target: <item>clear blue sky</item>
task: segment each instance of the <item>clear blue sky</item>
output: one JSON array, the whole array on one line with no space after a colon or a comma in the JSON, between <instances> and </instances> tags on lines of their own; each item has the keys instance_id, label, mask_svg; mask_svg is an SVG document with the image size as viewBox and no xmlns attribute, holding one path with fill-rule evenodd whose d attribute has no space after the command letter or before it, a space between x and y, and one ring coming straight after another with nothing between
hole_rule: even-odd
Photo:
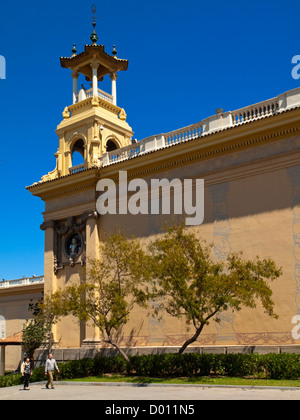
<instances>
[{"instance_id":1,"label":"clear blue sky","mask_svg":"<svg viewBox=\"0 0 300 420\"><path fill-rule=\"evenodd\" d=\"M215 113L216 108L223 107L224 111L232 110L276 96L281 93L299 86L300 82L291 77L291 58L300 53L300 38L299 25L300 1L257 0L247 1L155 0L144 2L139 0L65 1L54 0L50 2L26 1L1 2L0 19L0 54L6 58L6 80L0 80L0 105L1 139L0 155L1 203L0 280L43 274L43 256L44 234L39 227L42 222L43 202L29 193L24 187L32 184L54 168L58 140L54 131L61 120L64 107L72 103L72 81L69 70L60 68L59 56L71 56L72 46L75 42L78 52L82 51L92 32L91 18L91 3L96 3L98 44L104 44L107 52L111 53L113 45L117 45L118 57L129 59L129 71L120 73L117 83L119 105L125 109L136 138L141 139L153 134L165 132L191 124Z\"/></svg>"}]
</instances>

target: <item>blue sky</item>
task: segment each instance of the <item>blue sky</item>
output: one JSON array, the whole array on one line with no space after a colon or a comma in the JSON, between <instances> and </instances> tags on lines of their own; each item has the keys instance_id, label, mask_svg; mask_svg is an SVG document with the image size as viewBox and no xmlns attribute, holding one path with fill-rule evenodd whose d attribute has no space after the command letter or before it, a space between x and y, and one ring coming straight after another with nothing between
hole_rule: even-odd
<instances>
[{"instance_id":1,"label":"blue sky","mask_svg":"<svg viewBox=\"0 0 300 420\"><path fill-rule=\"evenodd\" d=\"M117 83L118 105L124 107L136 138L141 139L156 133L167 132L199 121L215 113L216 109L222 107L226 112L276 96L281 93L299 86L300 81L291 78L292 56L300 54L300 40L299 25L300 1L253 0L249 2L240 1L156 0L145 2L135 0L63 1L54 0L50 2L28 1L2 2L0 12L0 53L6 60L6 80L0 80L0 100L1 143L0 152L1 203L0 280L43 274L43 258L44 234L39 227L43 220L44 204L40 199L32 196L25 188L53 169L55 165L54 155L58 146L58 140L54 131L61 120L64 107L72 103L72 81L69 70L60 68L59 56L71 56L72 47L75 42L78 53L82 51L92 32L91 17L91 3L96 3L98 44L104 44L109 54L116 43L119 58L129 59L129 71L120 73ZM109 79L100 87L110 92Z\"/></svg>"}]
</instances>

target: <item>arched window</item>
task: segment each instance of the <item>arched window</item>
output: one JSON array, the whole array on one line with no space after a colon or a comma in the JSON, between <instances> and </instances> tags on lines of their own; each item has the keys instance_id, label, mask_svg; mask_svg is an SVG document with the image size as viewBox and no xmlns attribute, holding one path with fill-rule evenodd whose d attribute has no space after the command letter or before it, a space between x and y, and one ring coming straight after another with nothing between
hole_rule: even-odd
<instances>
[{"instance_id":1,"label":"arched window","mask_svg":"<svg viewBox=\"0 0 300 420\"><path fill-rule=\"evenodd\" d=\"M108 152L118 149L118 147L114 141L112 140L108 140L106 144L106 151Z\"/></svg>"},{"instance_id":2,"label":"arched window","mask_svg":"<svg viewBox=\"0 0 300 420\"><path fill-rule=\"evenodd\" d=\"M75 142L75 143L72 150L72 166L75 166L80 165L85 163L84 160L84 141L81 139L80 139Z\"/></svg>"},{"instance_id":3,"label":"arched window","mask_svg":"<svg viewBox=\"0 0 300 420\"><path fill-rule=\"evenodd\" d=\"M0 339L5 339L6 337L6 329L5 320L4 316L1 316L0 314Z\"/></svg>"}]
</instances>

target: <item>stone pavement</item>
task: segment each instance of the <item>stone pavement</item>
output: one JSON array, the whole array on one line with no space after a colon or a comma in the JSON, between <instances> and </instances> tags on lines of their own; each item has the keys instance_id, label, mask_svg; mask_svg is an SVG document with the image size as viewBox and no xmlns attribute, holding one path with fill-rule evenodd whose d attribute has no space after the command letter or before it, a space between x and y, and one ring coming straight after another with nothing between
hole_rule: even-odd
<instances>
[{"instance_id":1,"label":"stone pavement","mask_svg":"<svg viewBox=\"0 0 300 420\"><path fill-rule=\"evenodd\" d=\"M180 401L217 400L300 400L300 388L259 387L217 386L193 385L176 385L142 384L108 383L59 382L55 383L55 390L45 389L45 383L39 383L31 384L29 391L24 391L20 385L6 388L0 388L0 401L11 400L99 400L110 401L127 400L144 401L151 400L151 405L156 401Z\"/></svg>"}]
</instances>

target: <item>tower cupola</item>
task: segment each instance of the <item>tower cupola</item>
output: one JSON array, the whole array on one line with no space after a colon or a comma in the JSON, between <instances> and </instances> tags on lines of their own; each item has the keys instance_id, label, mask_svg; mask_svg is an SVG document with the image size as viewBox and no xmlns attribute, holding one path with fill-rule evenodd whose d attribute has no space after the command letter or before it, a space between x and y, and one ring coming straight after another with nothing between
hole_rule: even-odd
<instances>
[{"instance_id":1,"label":"tower cupola","mask_svg":"<svg viewBox=\"0 0 300 420\"><path fill-rule=\"evenodd\" d=\"M126 71L128 67L128 60L121 59L117 58L116 46L113 47L112 55L106 53L104 45L97 45L98 37L96 33L96 26L95 17L93 17L93 31L90 38L93 44L89 45L85 45L83 52L78 54L74 43L71 57L60 57L61 67L70 69L73 80L73 104L91 96L99 96L112 103L117 106L117 92L116 88L117 72L122 71ZM98 82L101 82L106 75L110 76L112 84L111 94L108 94L99 89ZM92 88L88 90L82 88L83 92L78 91L78 78L81 73L84 76L86 81L91 82ZM93 13L95 13L95 9L93 9Z\"/></svg>"},{"instance_id":2,"label":"tower cupola","mask_svg":"<svg viewBox=\"0 0 300 420\"><path fill-rule=\"evenodd\" d=\"M59 138L59 147L55 154L56 160L56 168L41 178L42 182L51 180L83 171L87 169L100 167L103 161L103 156L107 153L130 145L133 134L132 130L126 121L127 117L125 110L117 106L117 90L116 83L119 71L126 71L128 67L128 60L118 58L115 44L111 55L106 53L104 45L98 45L98 37L96 30L95 6L93 6L93 29L90 39L93 44L86 44L82 52L78 52L74 43L70 57L59 57L62 68L70 69L73 82L73 97L72 104L64 108L63 115L63 120L58 126L56 132ZM98 87L106 75L111 77L111 93L108 93ZM86 81L91 83L91 87L86 89L83 82L78 90L78 76L84 77Z\"/></svg>"}]
</instances>

